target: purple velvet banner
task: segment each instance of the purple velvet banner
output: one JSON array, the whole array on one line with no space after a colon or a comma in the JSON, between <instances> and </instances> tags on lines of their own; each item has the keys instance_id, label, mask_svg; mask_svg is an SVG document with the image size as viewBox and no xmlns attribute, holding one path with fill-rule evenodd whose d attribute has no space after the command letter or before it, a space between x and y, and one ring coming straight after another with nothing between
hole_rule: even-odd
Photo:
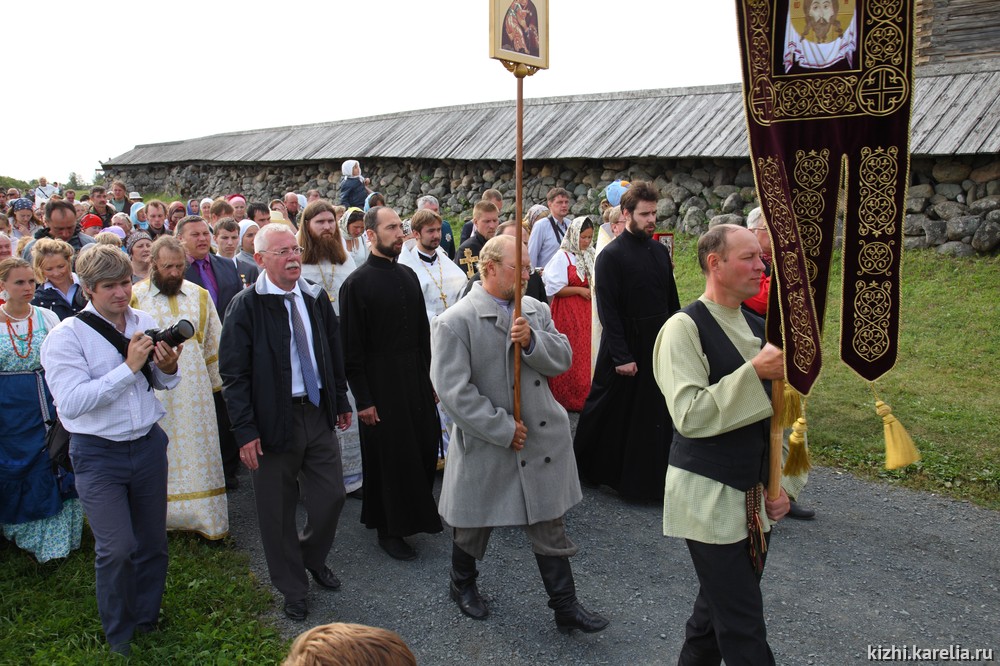
<instances>
[{"instance_id":1,"label":"purple velvet banner","mask_svg":"<svg viewBox=\"0 0 1000 666\"><path fill-rule=\"evenodd\" d=\"M808 395L822 366L820 342L838 212L844 220L841 359L865 379L873 381L893 367L897 354L902 227L909 167L909 128L912 88L913 0L736 0L743 70L743 88L751 157L759 199L772 236L776 288L772 288L768 316L768 339L785 349L786 380L798 391Z\"/></svg>"}]
</instances>

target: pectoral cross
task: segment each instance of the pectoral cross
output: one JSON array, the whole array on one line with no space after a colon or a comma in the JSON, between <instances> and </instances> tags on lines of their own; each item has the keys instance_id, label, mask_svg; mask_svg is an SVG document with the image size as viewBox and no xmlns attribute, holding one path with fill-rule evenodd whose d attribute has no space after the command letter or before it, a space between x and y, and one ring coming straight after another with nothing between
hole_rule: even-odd
<instances>
[{"instance_id":1,"label":"pectoral cross","mask_svg":"<svg viewBox=\"0 0 1000 666\"><path fill-rule=\"evenodd\" d=\"M475 266L478 262L478 255L474 256L469 248L466 248L464 252L464 258L459 260L459 264L466 266L467 275L470 280L475 273Z\"/></svg>"}]
</instances>

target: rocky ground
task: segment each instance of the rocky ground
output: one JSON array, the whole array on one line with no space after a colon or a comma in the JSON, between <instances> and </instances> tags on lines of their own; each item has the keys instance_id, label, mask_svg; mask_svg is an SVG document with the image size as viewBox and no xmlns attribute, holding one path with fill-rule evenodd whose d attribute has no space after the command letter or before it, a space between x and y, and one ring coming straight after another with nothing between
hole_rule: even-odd
<instances>
[{"instance_id":1,"label":"rocky ground","mask_svg":"<svg viewBox=\"0 0 1000 666\"><path fill-rule=\"evenodd\" d=\"M375 536L359 523L361 502L348 498L328 564L344 583L335 593L313 585L309 598L310 614L305 623L291 623L282 613L280 595L276 595L272 618L288 638L314 625L339 621L381 626L399 632L422 664L675 664L696 589L696 577L683 542L661 536L661 507L624 503L613 491L584 489L584 500L567 515L568 529L581 551L573 560L579 598L589 608L607 615L612 625L601 634L565 636L557 633L528 541L519 529L495 530L478 582L492 613L482 623L463 616L448 596L450 541L448 532L411 538L420 555L414 562L393 561L377 546ZM967 503L862 480L831 468L815 469L802 500L817 511L816 521L781 521L772 539L763 585L769 640L779 664L843 664L869 662L869 646L993 648L995 660L1000 658L1000 572L995 549L1000 537L1000 515ZM250 553L252 571L265 586L270 585L259 541L249 478L243 475L243 488L230 495L231 529L238 546Z\"/></svg>"}]
</instances>

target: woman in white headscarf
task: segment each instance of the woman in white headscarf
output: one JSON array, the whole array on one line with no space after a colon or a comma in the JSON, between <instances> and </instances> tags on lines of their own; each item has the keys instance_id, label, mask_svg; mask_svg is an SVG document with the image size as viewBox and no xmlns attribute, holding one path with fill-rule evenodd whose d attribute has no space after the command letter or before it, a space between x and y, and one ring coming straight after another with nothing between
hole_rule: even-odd
<instances>
[{"instance_id":1,"label":"woman in white headscarf","mask_svg":"<svg viewBox=\"0 0 1000 666\"><path fill-rule=\"evenodd\" d=\"M342 166L342 177L339 188L340 194L340 204L347 207L363 208L366 198L370 191L367 187L368 180L362 176L359 162L355 160L346 160Z\"/></svg>"},{"instance_id":2,"label":"woman in white headscarf","mask_svg":"<svg viewBox=\"0 0 1000 666\"><path fill-rule=\"evenodd\" d=\"M341 238L347 251L351 256L357 266L361 266L366 261L370 251L366 237L364 223L364 212L359 208L351 206L341 217L338 224L341 232Z\"/></svg>"},{"instance_id":3,"label":"woman in white headscarf","mask_svg":"<svg viewBox=\"0 0 1000 666\"><path fill-rule=\"evenodd\" d=\"M558 250L545 267L542 276L552 312L553 323L557 329L568 337L573 353L572 365L568 371L550 379L550 388L555 399L568 411L581 412L590 388L592 374L590 369L592 277L594 273L595 254L592 245L595 225L589 216L575 219L570 225Z\"/></svg>"},{"instance_id":4,"label":"woman in white headscarf","mask_svg":"<svg viewBox=\"0 0 1000 666\"><path fill-rule=\"evenodd\" d=\"M238 260L243 260L248 262L252 265L256 265L254 260L253 239L259 229L259 225L251 220L245 220L239 221L239 250L235 257Z\"/></svg>"}]
</instances>

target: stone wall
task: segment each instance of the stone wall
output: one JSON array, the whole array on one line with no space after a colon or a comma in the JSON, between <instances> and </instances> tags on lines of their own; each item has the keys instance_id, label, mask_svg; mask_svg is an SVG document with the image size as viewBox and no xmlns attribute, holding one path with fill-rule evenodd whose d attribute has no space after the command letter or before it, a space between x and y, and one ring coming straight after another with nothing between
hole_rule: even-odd
<instances>
[{"instance_id":1,"label":"stone wall","mask_svg":"<svg viewBox=\"0 0 1000 666\"><path fill-rule=\"evenodd\" d=\"M749 160L686 159L682 160L570 160L547 163L525 162L524 207L544 202L546 192L555 185L570 191L573 215L597 212L605 185L618 178L652 181L659 190L658 218L661 229L700 235L712 224L721 222L744 223L746 213L758 204ZM911 184L904 227L905 248L936 248L939 253L962 256L1000 252L1000 163L995 156L969 157L939 159L915 158L911 165ZM144 192L168 192L188 199L240 192L250 201L265 201L282 196L287 191L319 190L323 196L336 201L341 174L338 163L314 163L310 164L193 165L157 165L104 170L107 177L124 179L129 189ZM513 215L514 166L512 162L483 161L366 159L361 164L372 185L403 217L412 214L417 197L427 193L439 198L443 216L451 220L471 218L471 208L485 189L496 188L505 194L504 215Z\"/></svg>"}]
</instances>

